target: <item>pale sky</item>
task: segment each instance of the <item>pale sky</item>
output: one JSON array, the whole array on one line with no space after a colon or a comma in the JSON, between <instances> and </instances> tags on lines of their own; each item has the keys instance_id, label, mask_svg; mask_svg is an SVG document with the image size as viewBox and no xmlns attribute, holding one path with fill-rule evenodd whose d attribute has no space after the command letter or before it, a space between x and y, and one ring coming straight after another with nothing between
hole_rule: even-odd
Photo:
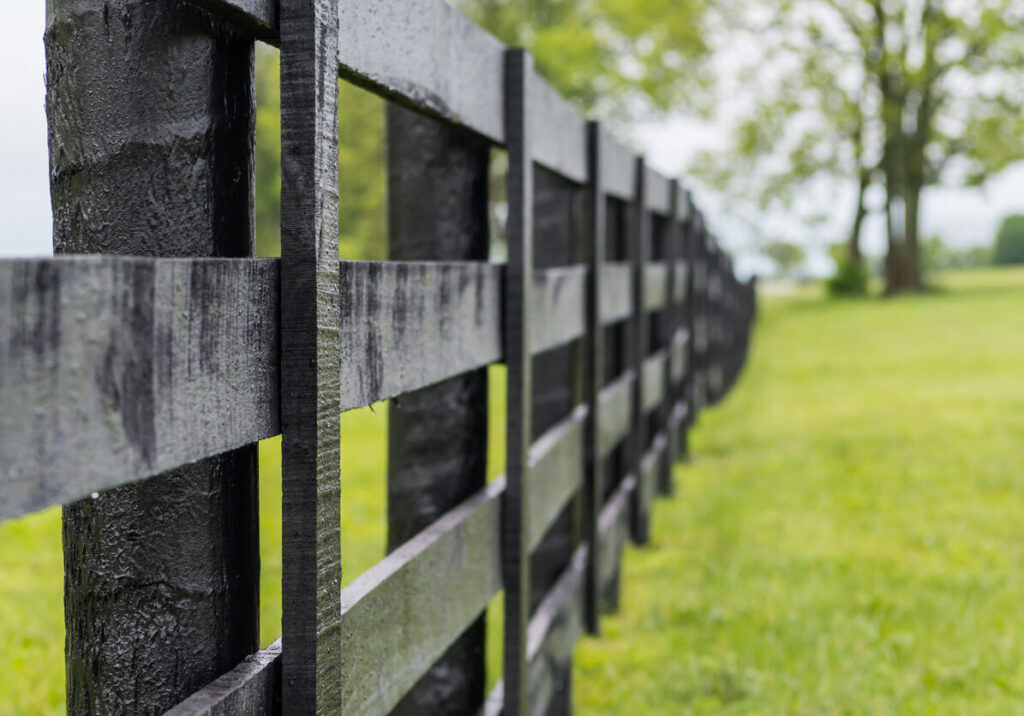
<instances>
[{"instance_id":1,"label":"pale sky","mask_svg":"<svg viewBox=\"0 0 1024 716\"><path fill-rule=\"evenodd\" d=\"M48 165L44 103L44 59L43 36L45 4L42 0L4 3L5 41L0 44L0 67L8 68L0 87L0 256L37 256L51 253L51 218L48 184ZM1024 166L1017 165L992 181L984 190L934 189L925 194L923 213L923 235L939 234L954 248L989 243L1001 218L1009 213L1024 213ZM755 256L758 243L777 238L800 241L810 247L811 268L820 272L829 268L823 251L828 244L843 239L852 215L851 200L821 199L835 205L835 223L808 229L779 215L763 217L756 230L734 218L722 198L694 187L699 201L721 243L733 250L744 273L769 269ZM681 174L695 150L722 142L721 131L682 117L644 124L635 128L633 140L647 152L649 163L668 176ZM865 245L871 254L884 251L883 225L877 219L866 226Z\"/></svg>"}]
</instances>

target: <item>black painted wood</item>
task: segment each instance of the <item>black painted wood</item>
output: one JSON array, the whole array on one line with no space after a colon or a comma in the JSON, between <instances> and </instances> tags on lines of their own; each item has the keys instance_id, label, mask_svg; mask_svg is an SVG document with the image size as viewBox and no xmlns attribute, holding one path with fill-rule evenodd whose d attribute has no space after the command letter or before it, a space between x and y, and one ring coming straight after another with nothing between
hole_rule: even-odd
<instances>
[{"instance_id":1,"label":"black painted wood","mask_svg":"<svg viewBox=\"0 0 1024 716\"><path fill-rule=\"evenodd\" d=\"M635 189L629 212L630 222L628 243L633 277L633 304L634 312L628 323L627 360L636 378L633 388L631 413L632 427L626 443L628 470L635 475L639 475L642 456L648 440L646 412L644 408L645 380L648 376L644 368L644 361L649 345L649 324L646 302L646 270L651 254L651 218L645 208L646 184L647 174L643 158L636 158L635 163ZM646 544L649 539L649 513L650 496L646 494L643 481L639 481L631 501L631 536L637 544Z\"/></svg>"},{"instance_id":2,"label":"black painted wood","mask_svg":"<svg viewBox=\"0 0 1024 716\"><path fill-rule=\"evenodd\" d=\"M337 0L281 0L281 117L282 139L281 239L282 521L282 629L283 709L285 714L336 713L341 705L342 664L339 597L341 577L340 540L339 420L340 324L337 213Z\"/></svg>"},{"instance_id":3,"label":"black painted wood","mask_svg":"<svg viewBox=\"0 0 1024 716\"><path fill-rule=\"evenodd\" d=\"M248 657L233 669L195 693L167 712L165 716L273 716L281 711L281 643L280 638L270 646Z\"/></svg>"},{"instance_id":4,"label":"black painted wood","mask_svg":"<svg viewBox=\"0 0 1024 716\"><path fill-rule=\"evenodd\" d=\"M527 657L526 644L530 605L530 566L525 523L528 494L529 447L532 439L532 363L528 329L533 281L533 219L534 177L527 107L528 83L532 70L532 57L523 50L511 49L505 54L504 87L505 128L509 164L507 188L509 210L507 229L509 253L505 286L505 331L507 375L507 488L503 508L502 528L503 578L505 587L504 680L504 709L509 715L524 712L528 701Z\"/></svg>"},{"instance_id":5,"label":"black painted wood","mask_svg":"<svg viewBox=\"0 0 1024 716\"><path fill-rule=\"evenodd\" d=\"M627 320L633 315L634 281L633 268L630 263L624 261L604 262L600 270L601 292L597 299L599 303L601 324L605 326Z\"/></svg>"},{"instance_id":6,"label":"black painted wood","mask_svg":"<svg viewBox=\"0 0 1024 716\"><path fill-rule=\"evenodd\" d=\"M400 269L393 289L380 292L375 306L388 305L391 315L365 320L362 311L354 310L362 331L401 338L393 342L367 340L366 349L342 349L345 356L366 356L365 367L383 374L377 385L389 384L395 374L416 381L457 374L465 368L478 368L461 376L407 394L390 404L388 449L388 551L392 551L485 486L487 459L487 371L481 367L501 357L500 267L484 264L488 256L488 190L489 144L478 136L394 105L387 106L389 253L391 259L478 261L459 265L419 264L421 274L404 275ZM395 714L464 714L474 712L484 701L486 624L482 616L471 622L459 623L437 664L421 677L395 706ZM499 579L497 518L490 541L483 543L496 552L490 556ZM425 277L432 271L444 274L444 280L432 282ZM343 385L364 383L345 380L345 364L343 360ZM391 358L402 365L402 372L393 370ZM396 267L385 263L381 268L385 272ZM410 385L406 379L393 390Z\"/></svg>"},{"instance_id":7,"label":"black painted wood","mask_svg":"<svg viewBox=\"0 0 1024 716\"><path fill-rule=\"evenodd\" d=\"M632 474L625 476L602 508L599 520L599 541L598 580L602 598L601 607L603 611L614 611L618 609L619 603L621 572L621 564L624 547L630 533L630 504L637 486L637 478Z\"/></svg>"},{"instance_id":8,"label":"black painted wood","mask_svg":"<svg viewBox=\"0 0 1024 716\"><path fill-rule=\"evenodd\" d=\"M604 492L604 461L599 453L600 445L599 425L601 406L599 399L604 382L604 342L605 332L601 314L604 277L606 205L601 168L601 128L597 123L592 122L587 125L588 177L586 192L585 240L587 247L586 321L587 327L585 350L586 361L583 400L589 407L589 418L585 427L585 475L582 506L582 536L589 547L584 589L586 631L599 636L600 599L597 572L599 555L598 524Z\"/></svg>"},{"instance_id":9,"label":"black painted wood","mask_svg":"<svg viewBox=\"0 0 1024 716\"><path fill-rule=\"evenodd\" d=\"M627 437L632 427L633 408L632 404L635 381L635 373L631 368L602 389L598 397L599 418L597 423L598 445L598 455L603 458L609 456Z\"/></svg>"},{"instance_id":10,"label":"black painted wood","mask_svg":"<svg viewBox=\"0 0 1024 716\"><path fill-rule=\"evenodd\" d=\"M341 714L385 714L402 701L402 697L431 669L473 622L501 587L501 505L506 483L500 478L391 552L387 557L347 586L341 593L343 654ZM464 702L440 706L440 712L474 713L482 702L482 698L468 711L459 708ZM459 666L448 661L446 668L455 669ZM479 672L475 664L469 673Z\"/></svg>"},{"instance_id":11,"label":"black painted wood","mask_svg":"<svg viewBox=\"0 0 1024 716\"><path fill-rule=\"evenodd\" d=\"M533 551L565 508L568 502L575 497L581 488L584 469L584 429L588 416L587 405L579 405L568 417L547 431L532 444L530 452L529 493L526 519L527 545Z\"/></svg>"},{"instance_id":12,"label":"black painted wood","mask_svg":"<svg viewBox=\"0 0 1024 716\"><path fill-rule=\"evenodd\" d=\"M0 261L0 406L0 519L67 502L216 455L278 434L277 315L278 266L273 259L158 259L92 256Z\"/></svg>"},{"instance_id":13,"label":"black painted wood","mask_svg":"<svg viewBox=\"0 0 1024 716\"><path fill-rule=\"evenodd\" d=\"M532 352L536 355L564 345L583 336L586 329L586 289L587 267L583 265L573 265L554 268L536 269L534 273L533 303L530 314L537 317L529 327Z\"/></svg>"},{"instance_id":14,"label":"black painted wood","mask_svg":"<svg viewBox=\"0 0 1024 716\"><path fill-rule=\"evenodd\" d=\"M60 253L110 253L143 256L249 256L252 251L253 46L250 37L199 9L171 1L159 3L123 0L98 3L52 0L46 10L47 113L55 252ZM257 466L255 446L246 446L158 476L142 484L119 487L64 508L66 702L68 713L123 712L130 697L132 709L142 712L163 711L234 666L257 648L258 620ZM108 400L130 400L121 417L133 426L124 431L147 430L145 399L135 399L149 381L163 377L148 373L144 344L133 345L126 336L141 330L147 316L141 311L122 336L124 352L112 354ZM135 434L128 442L141 446L152 439ZM44 333L56 331L59 323L39 324Z\"/></svg>"}]
</instances>

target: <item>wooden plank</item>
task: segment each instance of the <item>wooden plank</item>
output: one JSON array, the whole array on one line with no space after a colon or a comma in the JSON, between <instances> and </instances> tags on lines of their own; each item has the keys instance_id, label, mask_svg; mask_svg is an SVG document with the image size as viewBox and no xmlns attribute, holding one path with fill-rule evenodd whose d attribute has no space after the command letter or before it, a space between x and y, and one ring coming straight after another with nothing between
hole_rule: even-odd
<instances>
[{"instance_id":1,"label":"wooden plank","mask_svg":"<svg viewBox=\"0 0 1024 716\"><path fill-rule=\"evenodd\" d=\"M626 476L602 509L599 522L599 541L598 580L603 600L602 609L614 611L617 607L618 586L622 553L630 531L629 504L635 490L637 479L631 474Z\"/></svg>"},{"instance_id":2,"label":"wooden plank","mask_svg":"<svg viewBox=\"0 0 1024 716\"><path fill-rule=\"evenodd\" d=\"M666 364L669 354L668 349L663 349L645 358L641 365L642 379L641 383L642 389L640 408L641 414L645 416L657 408L666 394Z\"/></svg>"},{"instance_id":3,"label":"wooden plank","mask_svg":"<svg viewBox=\"0 0 1024 716\"><path fill-rule=\"evenodd\" d=\"M535 270L534 274L531 313L533 319L529 327L531 350L536 354L564 345L584 335L586 328L586 266L573 266Z\"/></svg>"},{"instance_id":4,"label":"wooden plank","mask_svg":"<svg viewBox=\"0 0 1024 716\"><path fill-rule=\"evenodd\" d=\"M418 389L502 359L501 312L501 266L477 262L377 262L341 261L340 266L341 319L340 326L340 367L341 410L348 410Z\"/></svg>"},{"instance_id":5,"label":"wooden plank","mask_svg":"<svg viewBox=\"0 0 1024 716\"><path fill-rule=\"evenodd\" d=\"M684 327L677 330L673 338L671 346L670 363L670 378L672 383L679 383L684 379L688 368L689 346L689 331Z\"/></svg>"},{"instance_id":6,"label":"wooden plank","mask_svg":"<svg viewBox=\"0 0 1024 716\"><path fill-rule=\"evenodd\" d=\"M632 315L634 278L631 265L627 262L607 262L600 268L601 278L601 292L598 298L600 305L600 317L602 325L608 325L625 320Z\"/></svg>"},{"instance_id":7,"label":"wooden plank","mask_svg":"<svg viewBox=\"0 0 1024 716\"><path fill-rule=\"evenodd\" d=\"M282 705L285 714L333 713L339 709L341 692L340 585L341 578L339 446L340 424L340 321L337 210L337 106L338 0L281 0L281 124L282 138L281 241L282 523L283 675Z\"/></svg>"},{"instance_id":8,"label":"wooden plank","mask_svg":"<svg viewBox=\"0 0 1024 716\"><path fill-rule=\"evenodd\" d=\"M569 565L538 607L529 625L529 666L530 696L529 713L549 713L570 701L567 693L561 693L571 681L573 650L583 630L584 616L584 578L589 558L588 545L580 545L574 552Z\"/></svg>"},{"instance_id":9,"label":"wooden plank","mask_svg":"<svg viewBox=\"0 0 1024 716\"><path fill-rule=\"evenodd\" d=\"M601 173L604 181L603 188L607 195L625 201L632 201L634 197L637 167L635 154L629 150L621 143L602 129L600 135L601 152L600 150Z\"/></svg>"},{"instance_id":10,"label":"wooden plank","mask_svg":"<svg viewBox=\"0 0 1024 716\"><path fill-rule=\"evenodd\" d=\"M584 428L588 415L587 405L580 405L564 420L546 432L531 446L530 455L529 485L526 521L527 543L529 550L533 551L555 519L559 516L567 503L581 488L584 463L583 443Z\"/></svg>"},{"instance_id":11,"label":"wooden plank","mask_svg":"<svg viewBox=\"0 0 1024 716\"><path fill-rule=\"evenodd\" d=\"M536 162L578 184L587 182L587 141L585 120L574 108L543 79L534 73L529 80L529 93L528 110L531 114L530 121L532 126L538 128L533 141L533 157Z\"/></svg>"},{"instance_id":12,"label":"wooden plank","mask_svg":"<svg viewBox=\"0 0 1024 716\"><path fill-rule=\"evenodd\" d=\"M632 393L636 374L630 369L601 390L598 401L599 416L597 429L598 435L598 454L602 459L607 457L629 433L632 426Z\"/></svg>"},{"instance_id":13,"label":"wooden plank","mask_svg":"<svg viewBox=\"0 0 1024 716\"><path fill-rule=\"evenodd\" d=\"M645 264L643 268L644 310L648 312L661 311L669 305L670 275L671 266L667 263L659 261Z\"/></svg>"},{"instance_id":14,"label":"wooden plank","mask_svg":"<svg viewBox=\"0 0 1024 716\"><path fill-rule=\"evenodd\" d=\"M441 0L346 0L340 3L338 60L343 77L399 103L466 127L500 144L506 142L502 111L503 46L460 12Z\"/></svg>"},{"instance_id":15,"label":"wooden plank","mask_svg":"<svg viewBox=\"0 0 1024 716\"><path fill-rule=\"evenodd\" d=\"M255 38L279 45L279 29L278 2L274 0L187 0L187 2L203 8L229 21L248 32Z\"/></svg>"},{"instance_id":16,"label":"wooden plank","mask_svg":"<svg viewBox=\"0 0 1024 716\"><path fill-rule=\"evenodd\" d=\"M527 703L527 629L530 606L529 548L527 544L526 513L529 503L529 448L532 437L532 355L528 328L531 318L534 261L533 256L534 175L531 128L527 106L529 78L533 71L531 55L523 50L508 50L505 55L504 90L505 125L508 151L507 187L509 210L507 229L509 255L505 283L505 351L507 370L507 416L506 423L507 487L502 520L502 564L505 589L504 654L505 711L510 714L521 714Z\"/></svg>"},{"instance_id":17,"label":"wooden plank","mask_svg":"<svg viewBox=\"0 0 1024 716\"><path fill-rule=\"evenodd\" d=\"M672 269L674 274L672 296L673 294L673 302L678 305L685 303L688 292L688 281L689 275L687 262L681 259L673 262Z\"/></svg>"},{"instance_id":18,"label":"wooden plank","mask_svg":"<svg viewBox=\"0 0 1024 716\"><path fill-rule=\"evenodd\" d=\"M220 677L167 712L165 716L231 716L235 715L270 716L281 711L281 640L279 639L267 648L248 657L234 669Z\"/></svg>"},{"instance_id":19,"label":"wooden plank","mask_svg":"<svg viewBox=\"0 0 1024 716\"><path fill-rule=\"evenodd\" d=\"M341 697L340 714L386 714L479 615L502 586L500 537L502 500L506 482L500 478L390 554L341 591Z\"/></svg>"},{"instance_id":20,"label":"wooden plank","mask_svg":"<svg viewBox=\"0 0 1024 716\"><path fill-rule=\"evenodd\" d=\"M644 166L646 188L644 200L644 206L647 210L665 217L670 217L672 212L672 196L675 188L669 180L649 166Z\"/></svg>"},{"instance_id":21,"label":"wooden plank","mask_svg":"<svg viewBox=\"0 0 1024 716\"><path fill-rule=\"evenodd\" d=\"M640 477L637 483L636 496L644 513L648 515L648 521L654 497L654 493L657 491L659 474L665 464L664 459L667 440L664 432L658 432L650 442L650 445L640 460Z\"/></svg>"},{"instance_id":22,"label":"wooden plank","mask_svg":"<svg viewBox=\"0 0 1024 716\"><path fill-rule=\"evenodd\" d=\"M389 102L386 108L389 259L411 260L487 261L489 246L488 184L491 144L480 136ZM391 552L486 486L488 414L488 374L484 367L404 395L392 403L388 418L387 545ZM486 691L486 622L482 616L471 623L394 707L391 716L412 716L449 711L469 711L483 704ZM430 318L410 324L414 330L434 329L436 325ZM497 333L495 342L500 352L500 311L495 309L493 322ZM495 306L500 299L500 287L495 288Z\"/></svg>"},{"instance_id":23,"label":"wooden plank","mask_svg":"<svg viewBox=\"0 0 1024 716\"><path fill-rule=\"evenodd\" d=\"M173 468L278 434L277 313L278 268L275 260L235 259L158 259L96 256L0 261L0 481L0 520L80 498Z\"/></svg>"}]
</instances>

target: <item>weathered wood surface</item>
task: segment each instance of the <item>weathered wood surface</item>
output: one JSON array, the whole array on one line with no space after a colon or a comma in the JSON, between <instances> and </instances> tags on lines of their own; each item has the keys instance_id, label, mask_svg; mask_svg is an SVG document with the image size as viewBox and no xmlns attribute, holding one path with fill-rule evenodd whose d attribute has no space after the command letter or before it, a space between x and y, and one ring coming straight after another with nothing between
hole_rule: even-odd
<instances>
[{"instance_id":1,"label":"weathered wood surface","mask_svg":"<svg viewBox=\"0 0 1024 716\"><path fill-rule=\"evenodd\" d=\"M340 535L340 316L338 246L337 103L338 0L281 0L281 271L282 575L283 710L285 714L336 713L341 705L341 654L339 593L341 578Z\"/></svg>"},{"instance_id":2,"label":"weathered wood surface","mask_svg":"<svg viewBox=\"0 0 1024 716\"><path fill-rule=\"evenodd\" d=\"M186 0L191 4L201 7L214 13L252 34L254 38L263 40L276 45L279 44L279 17L277 0Z\"/></svg>"},{"instance_id":3,"label":"weathered wood surface","mask_svg":"<svg viewBox=\"0 0 1024 716\"><path fill-rule=\"evenodd\" d=\"M669 354L666 349L662 349L656 353L645 358L641 364L642 382L642 391L640 405L640 412L641 418L660 406L666 394L666 364Z\"/></svg>"},{"instance_id":4,"label":"weathered wood surface","mask_svg":"<svg viewBox=\"0 0 1024 716\"><path fill-rule=\"evenodd\" d=\"M531 314L535 318L529 327L531 348L534 355L563 345L586 334L586 266L579 265L559 268L536 269L534 273Z\"/></svg>"},{"instance_id":5,"label":"weathered wood surface","mask_svg":"<svg viewBox=\"0 0 1024 716\"><path fill-rule=\"evenodd\" d=\"M277 309L278 266L274 260L236 259L157 259L114 257L71 257L0 261L0 477L0 519L68 502L278 434Z\"/></svg>"},{"instance_id":6,"label":"weathered wood surface","mask_svg":"<svg viewBox=\"0 0 1024 716\"><path fill-rule=\"evenodd\" d=\"M578 492L581 486L584 464L583 440L588 411L586 405L581 405L567 418L549 430L531 446L530 455L529 486L526 523L527 544L531 552L536 546L570 499Z\"/></svg>"},{"instance_id":7,"label":"weathered wood surface","mask_svg":"<svg viewBox=\"0 0 1024 716\"><path fill-rule=\"evenodd\" d=\"M341 366L340 370L341 410L347 410L406 393L500 360L502 356L501 309L502 267L481 262L345 262L340 262L340 288L342 308L340 335Z\"/></svg>"},{"instance_id":8,"label":"weathered wood surface","mask_svg":"<svg viewBox=\"0 0 1024 716\"><path fill-rule=\"evenodd\" d=\"M281 642L279 638L270 646L248 657L236 667L197 692L167 712L165 716L273 716L281 711Z\"/></svg>"},{"instance_id":9,"label":"weathered wood surface","mask_svg":"<svg viewBox=\"0 0 1024 716\"><path fill-rule=\"evenodd\" d=\"M645 385L648 375L644 364L650 345L650 320L646 306L646 288L647 268L652 256L652 216L644 208L647 191L647 174L644 157L637 157L635 161L635 186L633 199L629 207L628 234L628 249L634 277L633 294L634 313L627 323L627 363L636 376L636 382L631 397L631 415L634 422L625 442L627 469L633 474L639 476L643 450L648 440L648 422L644 405L647 390ZM648 540L648 528L649 518L646 504L642 501L639 489L634 494L631 505L631 523L633 540L639 544L645 544Z\"/></svg>"},{"instance_id":10,"label":"weathered wood surface","mask_svg":"<svg viewBox=\"0 0 1024 716\"><path fill-rule=\"evenodd\" d=\"M532 57L523 50L507 50L504 61L504 111L508 158L507 188L509 209L507 228L509 257L506 270L504 318L507 374L507 415L506 422L507 486L502 515L502 550L503 582L505 587L504 682L505 711L510 714L520 714L528 703L527 654L527 628L530 610L530 592L529 549L527 543L526 516L529 503L529 449L532 438L532 356L528 326L531 321L533 274L534 169L532 159L532 135L527 104L529 79L533 72Z\"/></svg>"},{"instance_id":11,"label":"weathered wood surface","mask_svg":"<svg viewBox=\"0 0 1024 716\"><path fill-rule=\"evenodd\" d=\"M49 0L46 4L46 97L54 251L58 254L102 253L141 256L251 256L253 246L252 216L254 100L252 38L197 8L166 2ZM66 712L71 713L114 713L124 710L125 693L139 712L162 712L237 664L257 647L259 571L256 446L249 445L162 473L142 483L126 485L65 505L62 512L64 571ZM111 355L110 393L151 381L142 365L137 371L118 362L136 355L127 345L124 353ZM147 431L153 423L109 410L92 416L98 421L127 419L135 430ZM206 434L220 427L197 418ZM37 405L31 409L47 412L53 406ZM131 334L131 323L116 330ZM227 418L233 425L248 418ZM93 451L111 447L99 442Z\"/></svg>"},{"instance_id":12,"label":"weathered wood surface","mask_svg":"<svg viewBox=\"0 0 1024 716\"><path fill-rule=\"evenodd\" d=\"M632 425L632 392L636 378L633 371L629 370L601 390L598 400L599 419L597 428L598 436L598 455L602 458L607 457L622 441L630 432Z\"/></svg>"},{"instance_id":13,"label":"weathered wood surface","mask_svg":"<svg viewBox=\"0 0 1024 716\"><path fill-rule=\"evenodd\" d=\"M643 278L644 294L643 298L644 310L648 312L661 311L669 305L670 275L671 266L664 261L646 263L643 268Z\"/></svg>"},{"instance_id":14,"label":"weathered wood surface","mask_svg":"<svg viewBox=\"0 0 1024 716\"><path fill-rule=\"evenodd\" d=\"M632 315L634 278L631 265L627 262L606 262L601 269L601 292L598 297L600 305L600 318L603 325L608 325L628 319Z\"/></svg>"},{"instance_id":15,"label":"weathered wood surface","mask_svg":"<svg viewBox=\"0 0 1024 716\"><path fill-rule=\"evenodd\" d=\"M396 260L486 261L489 249L488 181L491 144L475 133L390 103L386 109L387 133L389 259ZM402 396L391 403L388 419L387 491L388 551L393 551L480 490L486 485L488 441L488 370L480 368ZM390 716L417 716L426 712L438 716L457 716L474 711L483 703L486 691L486 622L482 616L471 623L394 707ZM436 318L428 316L406 328L413 330L436 330ZM500 352L500 312L494 310L495 342ZM413 350L422 366L426 354ZM501 289L495 288L495 305Z\"/></svg>"},{"instance_id":16,"label":"weathered wood surface","mask_svg":"<svg viewBox=\"0 0 1024 716\"><path fill-rule=\"evenodd\" d=\"M385 715L478 616L502 586L500 538L502 501L506 482L500 478L491 482L485 489L397 549L342 590L340 675L342 696L340 713Z\"/></svg>"},{"instance_id":17,"label":"weathered wood surface","mask_svg":"<svg viewBox=\"0 0 1024 716\"><path fill-rule=\"evenodd\" d=\"M639 478L637 488L638 499L643 503L644 510L649 514L653 498L658 488L659 474L662 464L667 441L664 433L659 432L652 440L648 448L644 453L640 463Z\"/></svg>"}]
</instances>

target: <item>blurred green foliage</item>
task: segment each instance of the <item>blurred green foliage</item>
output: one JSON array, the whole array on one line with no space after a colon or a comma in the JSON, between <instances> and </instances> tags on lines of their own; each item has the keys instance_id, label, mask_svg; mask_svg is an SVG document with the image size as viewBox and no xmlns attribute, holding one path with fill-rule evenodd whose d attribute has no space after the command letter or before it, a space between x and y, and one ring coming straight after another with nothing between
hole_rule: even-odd
<instances>
[{"instance_id":1,"label":"blurred green foliage","mask_svg":"<svg viewBox=\"0 0 1024 716\"><path fill-rule=\"evenodd\" d=\"M994 247L993 257L995 264L1017 264L1024 263L1024 215L1013 215L1004 219L998 232Z\"/></svg>"}]
</instances>

